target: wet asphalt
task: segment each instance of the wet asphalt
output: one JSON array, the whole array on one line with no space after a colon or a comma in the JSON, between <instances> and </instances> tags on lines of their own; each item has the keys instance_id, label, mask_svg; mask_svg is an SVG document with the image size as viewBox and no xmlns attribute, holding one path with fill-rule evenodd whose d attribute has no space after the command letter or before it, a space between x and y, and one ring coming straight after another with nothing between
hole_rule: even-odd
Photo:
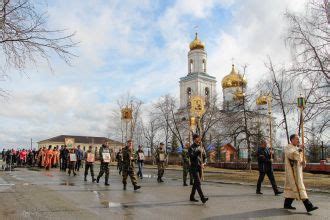
<instances>
[{"instance_id":1,"label":"wet asphalt","mask_svg":"<svg viewBox=\"0 0 330 220\"><path fill-rule=\"evenodd\" d=\"M126 192L122 188L121 178L115 167L111 167L110 180L110 186L104 186L104 176L99 184L91 182L90 175L87 182L83 182L83 169L81 169L77 176L69 176L55 168L50 171L19 168L12 172L0 172L0 219L274 219L330 219L330 193L309 193L310 199L314 204L321 208L311 214L307 214L301 202L293 202L298 210L292 211L282 209L283 201L283 196L274 196L270 187L263 187L263 195L255 195L255 187L232 184L227 184L204 182L202 186L204 192L210 199L206 204L189 202L189 196L191 188L182 186L182 172L171 170L165 172L165 183L157 183L156 169L144 169L144 178L138 180L142 188L135 192L129 180ZM98 164L95 170L98 174Z\"/></svg>"}]
</instances>

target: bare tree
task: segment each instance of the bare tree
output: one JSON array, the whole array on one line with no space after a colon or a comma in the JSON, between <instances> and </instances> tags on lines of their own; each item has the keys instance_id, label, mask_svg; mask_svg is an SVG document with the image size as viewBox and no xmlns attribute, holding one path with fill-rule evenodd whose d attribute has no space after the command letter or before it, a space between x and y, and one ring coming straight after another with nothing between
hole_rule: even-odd
<instances>
[{"instance_id":1,"label":"bare tree","mask_svg":"<svg viewBox=\"0 0 330 220\"><path fill-rule=\"evenodd\" d=\"M173 97L169 95L164 95L166 96L161 97L159 101L155 104L155 114L161 119L160 123L162 124L165 129L166 139L166 146L167 146L169 138L170 138L170 134L173 134L177 139L182 147L185 141L184 134L184 133L189 130L189 129L186 124L186 120L184 120L179 116L183 116L178 111L178 105L177 100Z\"/></svg>"},{"instance_id":2,"label":"bare tree","mask_svg":"<svg viewBox=\"0 0 330 220\"><path fill-rule=\"evenodd\" d=\"M269 71L269 75L266 81L261 81L262 89L267 91L271 94L273 110L281 114L281 120L277 123L278 127L283 126L284 128L287 142L289 145L289 127L288 116L293 113L296 108L295 99L292 97L297 97L296 89L294 83L294 78L287 74L287 70L283 67L277 69L274 65L270 57L269 58L268 63L265 64Z\"/></svg>"},{"instance_id":3,"label":"bare tree","mask_svg":"<svg viewBox=\"0 0 330 220\"><path fill-rule=\"evenodd\" d=\"M286 42L290 45L293 61L293 66L288 71L294 78L295 82L299 85L298 90L306 97L307 103L307 107L305 111L304 119L307 124L307 132L311 132L312 124L315 128L314 132L322 134L329 129L329 120L328 120L330 101L329 89L330 71L329 65L330 63L329 58L330 34L329 30L327 1L318 1L310 0L306 6L306 12L303 16L288 12L286 13L286 17L289 23L289 27Z\"/></svg>"},{"instance_id":4,"label":"bare tree","mask_svg":"<svg viewBox=\"0 0 330 220\"><path fill-rule=\"evenodd\" d=\"M154 116L154 114L150 113L150 117L148 118L146 123L143 123L143 133L146 140L147 145L150 149L151 156L152 155L154 155L155 149L155 143L158 141L157 136L162 125L159 123L159 119Z\"/></svg>"},{"instance_id":5,"label":"bare tree","mask_svg":"<svg viewBox=\"0 0 330 220\"><path fill-rule=\"evenodd\" d=\"M2 69L13 67L23 71L28 63L37 64L40 60L40 58L46 61L51 68L50 57L52 53L56 54L67 63L69 64L71 59L75 56L71 50L71 49L77 45L73 40L74 33L67 33L67 31L63 29L48 29L47 24L47 18L46 13L37 10L31 0L0 0L0 44L3 55L5 59L5 65Z\"/></svg>"},{"instance_id":6,"label":"bare tree","mask_svg":"<svg viewBox=\"0 0 330 220\"><path fill-rule=\"evenodd\" d=\"M141 138L137 137L136 130L138 126L138 129L142 129L141 120L141 107L143 103L142 101L136 98L129 93L125 93L127 94L121 96L117 101L117 108L113 110L112 114L110 119L109 128L113 133L114 131L114 136L119 137L121 137L122 142L124 142L128 139L130 139L135 140L136 144L142 142ZM128 121L126 121L122 120L121 115L121 110L126 107L132 108L133 112L132 113L132 120ZM142 134L142 130L137 133Z\"/></svg>"}]
</instances>

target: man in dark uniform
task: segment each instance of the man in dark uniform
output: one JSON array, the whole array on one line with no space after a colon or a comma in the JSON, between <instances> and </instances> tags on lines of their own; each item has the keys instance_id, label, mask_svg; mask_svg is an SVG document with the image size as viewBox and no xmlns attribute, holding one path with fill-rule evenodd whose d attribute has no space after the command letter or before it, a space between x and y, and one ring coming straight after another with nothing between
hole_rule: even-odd
<instances>
[{"instance_id":1,"label":"man in dark uniform","mask_svg":"<svg viewBox=\"0 0 330 220\"><path fill-rule=\"evenodd\" d=\"M62 160L62 166L60 167L63 169L61 170L65 172L67 168L68 164L69 150L68 150L66 145L64 145L64 147L62 151L60 152L60 156Z\"/></svg>"},{"instance_id":2,"label":"man in dark uniform","mask_svg":"<svg viewBox=\"0 0 330 220\"><path fill-rule=\"evenodd\" d=\"M276 195L282 194L284 192L279 191L277 187L273 172L272 161L271 155L273 154L272 150L269 149L265 140L261 140L261 147L259 147L257 152L258 162L259 172L259 176L257 184L256 194L263 194L261 191L261 185L263 181L266 173L270 181L275 194Z\"/></svg>"},{"instance_id":3,"label":"man in dark uniform","mask_svg":"<svg viewBox=\"0 0 330 220\"><path fill-rule=\"evenodd\" d=\"M201 146L201 139L199 135L195 134L193 136L193 142L194 142L190 147L188 151L189 159L190 157L190 166L191 164L190 170L191 170L194 181L192 189L190 196L190 201L197 202L199 201L195 199L195 193L197 189L197 191L201 199L202 203L206 203L207 199L209 198L205 197L201 188L201 181L202 169L203 169L205 165L205 161L206 157L204 149Z\"/></svg>"},{"instance_id":4,"label":"man in dark uniform","mask_svg":"<svg viewBox=\"0 0 330 220\"><path fill-rule=\"evenodd\" d=\"M88 170L90 169L91 174L92 178L92 182L95 182L96 178L95 180L94 175L93 165L94 167L95 156L93 152L92 151L92 146L89 146L89 148L86 152L84 157L85 161L85 166L84 181L87 181Z\"/></svg>"},{"instance_id":5,"label":"man in dark uniform","mask_svg":"<svg viewBox=\"0 0 330 220\"><path fill-rule=\"evenodd\" d=\"M167 155L164 149L164 144L162 143L160 143L159 147L156 151L156 155L155 155L158 171L158 176L157 180L160 184L160 182L165 182L162 179L163 175L164 175L166 159L167 159Z\"/></svg>"},{"instance_id":6,"label":"man in dark uniform","mask_svg":"<svg viewBox=\"0 0 330 220\"><path fill-rule=\"evenodd\" d=\"M99 180L103 175L105 172L105 185L108 186L110 185L108 181L109 179L109 173L110 155L110 150L107 144L102 144L102 145L99 151L99 157L101 162L99 175L98 175L97 179L97 183L99 183Z\"/></svg>"},{"instance_id":7,"label":"man in dark uniform","mask_svg":"<svg viewBox=\"0 0 330 220\"><path fill-rule=\"evenodd\" d=\"M131 140L128 140L126 145L122 152L123 157L122 168L123 168L122 173L123 179L122 181L123 185L123 189L126 190L127 181L127 177L130 176L131 181L134 187L134 190L137 190L141 188L141 186L138 186L134 168L134 160L133 144Z\"/></svg>"},{"instance_id":8,"label":"man in dark uniform","mask_svg":"<svg viewBox=\"0 0 330 220\"><path fill-rule=\"evenodd\" d=\"M193 180L192 173L190 171L190 161L188 153L189 145L189 143L186 143L184 148L182 150L182 155L181 153L182 158L183 176L183 186L188 186L187 183L187 176L189 173L190 179L190 185L193 185Z\"/></svg>"},{"instance_id":9,"label":"man in dark uniform","mask_svg":"<svg viewBox=\"0 0 330 220\"><path fill-rule=\"evenodd\" d=\"M119 149L119 151L116 156L117 164L117 170L119 170L119 175L121 175L122 169L122 149Z\"/></svg>"}]
</instances>

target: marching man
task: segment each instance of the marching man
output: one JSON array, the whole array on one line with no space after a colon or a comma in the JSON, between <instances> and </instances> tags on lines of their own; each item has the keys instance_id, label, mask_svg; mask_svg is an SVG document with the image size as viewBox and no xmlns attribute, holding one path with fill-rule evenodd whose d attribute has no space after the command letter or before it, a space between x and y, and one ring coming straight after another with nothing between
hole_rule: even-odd
<instances>
[{"instance_id":1,"label":"marching man","mask_svg":"<svg viewBox=\"0 0 330 220\"><path fill-rule=\"evenodd\" d=\"M87 181L88 170L90 169L90 171L92 178L92 182L95 182L96 179L94 177L94 170L93 168L95 159L95 155L92 151L92 146L89 146L89 148L86 153L85 156L85 166L84 181Z\"/></svg>"},{"instance_id":2,"label":"marching man","mask_svg":"<svg viewBox=\"0 0 330 220\"><path fill-rule=\"evenodd\" d=\"M134 190L137 190L141 188L141 186L137 185L137 179L135 174L134 165L134 161L135 161L133 149L133 144L131 140L129 140L128 139L127 144L123 149L122 154L123 154L122 175L123 179L122 180L123 186L123 190L126 190L128 176L130 176L131 181L133 186L134 186Z\"/></svg>"},{"instance_id":3,"label":"marching man","mask_svg":"<svg viewBox=\"0 0 330 220\"><path fill-rule=\"evenodd\" d=\"M108 186L110 185L108 181L109 179L109 172L110 154L110 150L107 144L102 144L102 145L99 151L99 156L101 161L100 170L100 171L97 178L97 182L98 184L101 177L102 177L105 172L105 185Z\"/></svg>"},{"instance_id":4,"label":"marching man","mask_svg":"<svg viewBox=\"0 0 330 220\"><path fill-rule=\"evenodd\" d=\"M203 204L207 202L208 198L204 196L201 186L202 170L203 169L204 169L206 157L205 152L202 148L201 143L201 138L198 134L194 134L193 137L193 143L190 147L188 151L188 155L189 155L191 167L190 168L193 178L193 185L190 196L190 201L194 202L198 202L198 201L195 197L196 189L197 191Z\"/></svg>"},{"instance_id":5,"label":"marching man","mask_svg":"<svg viewBox=\"0 0 330 220\"><path fill-rule=\"evenodd\" d=\"M263 194L261 191L261 185L264 179L265 175L267 175L269 179L273 189L276 196L283 193L282 191L279 191L276 183L273 171L272 160L272 153L273 155L272 149L268 148L265 140L261 140L261 147L259 147L257 152L258 160L259 176L257 186L256 194Z\"/></svg>"},{"instance_id":6,"label":"marching man","mask_svg":"<svg viewBox=\"0 0 330 220\"><path fill-rule=\"evenodd\" d=\"M158 176L157 180L159 183L164 182L162 178L164 174L165 168L165 163L167 159L167 155L164 149L164 144L162 143L160 143L159 147L156 152L156 154L155 156L158 169Z\"/></svg>"},{"instance_id":7,"label":"marching man","mask_svg":"<svg viewBox=\"0 0 330 220\"><path fill-rule=\"evenodd\" d=\"M296 208L291 206L294 199L303 201L305 207L308 213L319 208L315 206L308 200L308 197L306 191L303 180L303 168L306 162L303 159L303 150L304 146L302 145L299 146L299 137L295 134L290 136L290 140L291 144L289 144L285 149L285 174L286 178L285 182L284 195L285 199L284 204L284 209L291 209L295 210Z\"/></svg>"}]
</instances>

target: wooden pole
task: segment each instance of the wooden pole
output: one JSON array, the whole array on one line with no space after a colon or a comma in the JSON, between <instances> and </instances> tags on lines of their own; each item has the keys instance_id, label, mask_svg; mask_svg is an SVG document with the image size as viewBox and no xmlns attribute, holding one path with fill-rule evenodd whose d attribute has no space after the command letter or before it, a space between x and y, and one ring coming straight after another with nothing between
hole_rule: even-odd
<instances>
[{"instance_id":1,"label":"wooden pole","mask_svg":"<svg viewBox=\"0 0 330 220\"><path fill-rule=\"evenodd\" d=\"M201 118L202 117L198 117L198 124L197 122L198 126L198 130L200 137L201 138L202 133ZM201 161L203 165L203 150L204 152L203 143L201 139L201 145L200 143L201 151L201 155L200 155L201 157ZM204 169L202 166L201 173L201 180L204 181Z\"/></svg>"},{"instance_id":2,"label":"wooden pole","mask_svg":"<svg viewBox=\"0 0 330 220\"><path fill-rule=\"evenodd\" d=\"M273 156L272 149L273 151L272 142L272 111L271 100L271 96L268 96L268 106L269 122L269 133L270 131L269 138L269 142L271 153L271 160L273 160Z\"/></svg>"},{"instance_id":3,"label":"wooden pole","mask_svg":"<svg viewBox=\"0 0 330 220\"><path fill-rule=\"evenodd\" d=\"M304 138L304 121L303 112L304 108L302 108L304 107L300 108L301 114L301 120L300 118L301 122L301 133L302 137L301 137L303 149L302 148L303 152L302 150L303 154L303 160L305 163L305 153Z\"/></svg>"}]
</instances>

